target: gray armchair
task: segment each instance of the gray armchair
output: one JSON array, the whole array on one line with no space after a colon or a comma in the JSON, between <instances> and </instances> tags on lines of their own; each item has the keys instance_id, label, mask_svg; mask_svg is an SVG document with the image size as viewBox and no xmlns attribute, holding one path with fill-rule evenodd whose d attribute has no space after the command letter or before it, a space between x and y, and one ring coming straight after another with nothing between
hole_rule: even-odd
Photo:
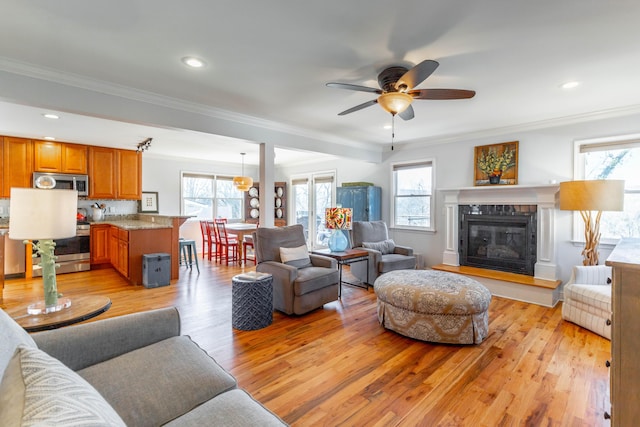
<instances>
[{"instance_id":1,"label":"gray armchair","mask_svg":"<svg viewBox=\"0 0 640 427\"><path fill-rule=\"evenodd\" d=\"M369 271L367 276L366 263L355 263L351 265L351 272L362 282L372 285L377 277L382 274L390 271L404 269L415 269L416 265L416 258L413 254L413 249L408 247L398 246L388 237L388 230L385 222L381 221L357 221L353 223L351 234L352 242L352 248L362 249L369 252Z\"/></svg>"},{"instance_id":2,"label":"gray armchair","mask_svg":"<svg viewBox=\"0 0 640 427\"><path fill-rule=\"evenodd\" d=\"M253 233L257 266L255 271L273 274L273 303L275 309L285 313L298 315L306 313L338 299L339 275L337 268L337 261L331 258L308 253L302 225L298 224L290 226L271 228L260 227ZM285 261L283 264L281 248L288 248L291 253L298 247L298 254L291 260L291 254L285 254Z\"/></svg>"}]
</instances>

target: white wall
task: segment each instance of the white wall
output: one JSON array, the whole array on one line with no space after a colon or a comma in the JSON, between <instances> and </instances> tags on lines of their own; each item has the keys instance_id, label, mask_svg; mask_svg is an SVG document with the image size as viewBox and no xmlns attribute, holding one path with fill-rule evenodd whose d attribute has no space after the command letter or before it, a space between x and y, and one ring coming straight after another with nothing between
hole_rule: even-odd
<instances>
[{"instance_id":1,"label":"white wall","mask_svg":"<svg viewBox=\"0 0 640 427\"><path fill-rule=\"evenodd\" d=\"M385 221L389 221L391 166L392 162L422 159L434 159L436 166L436 187L440 189L473 186L474 146L518 140L519 147L518 184L547 184L551 180L561 181L573 179L573 144L574 140L640 133L640 115L620 118L605 119L530 130L516 130L501 133L495 132L490 136L465 139L446 144L422 143L413 143L408 146L396 145L395 151L387 151L384 162L377 164L348 159L302 164L277 168L275 180L289 181L291 175L318 171L337 170L337 184L355 181L371 182L382 188L382 216ZM161 214L178 214L180 203L179 179L181 170L190 171L203 171L236 174L238 165L187 162L143 157L143 190L159 192ZM436 193L436 232L409 232L401 230L390 230L391 236L398 244L412 246L416 252L425 255L427 266L442 262L442 255L444 248L444 217L441 193ZM573 265L581 264L582 243L572 243L572 213L556 210L556 236L559 279L567 281ZM611 248L601 244L600 251L602 261L609 255ZM257 169L247 171L255 178L258 174Z\"/></svg>"}]
</instances>

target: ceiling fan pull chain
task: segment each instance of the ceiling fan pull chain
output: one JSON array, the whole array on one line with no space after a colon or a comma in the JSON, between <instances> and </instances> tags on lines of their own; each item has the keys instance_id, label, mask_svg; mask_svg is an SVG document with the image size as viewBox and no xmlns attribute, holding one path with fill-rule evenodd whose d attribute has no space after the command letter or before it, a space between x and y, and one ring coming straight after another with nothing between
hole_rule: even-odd
<instances>
[{"instance_id":1,"label":"ceiling fan pull chain","mask_svg":"<svg viewBox=\"0 0 640 427\"><path fill-rule=\"evenodd\" d=\"M395 128L395 114L392 114L392 134L391 147L391 151L395 150L394 149Z\"/></svg>"}]
</instances>

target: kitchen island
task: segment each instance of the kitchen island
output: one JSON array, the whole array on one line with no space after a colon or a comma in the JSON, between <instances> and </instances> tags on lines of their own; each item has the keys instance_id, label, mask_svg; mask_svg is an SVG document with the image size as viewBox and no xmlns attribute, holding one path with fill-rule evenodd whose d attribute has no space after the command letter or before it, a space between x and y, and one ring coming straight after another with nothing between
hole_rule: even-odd
<instances>
[{"instance_id":1,"label":"kitchen island","mask_svg":"<svg viewBox=\"0 0 640 427\"><path fill-rule=\"evenodd\" d=\"M171 257L171 271L170 280L177 280L179 276L179 227L190 217L184 216L171 216L139 214L134 216L120 217L106 217L100 221L90 222L91 228L91 268L113 267L133 285L141 285L143 273L142 268L142 255L152 253L168 253Z\"/></svg>"}]
</instances>

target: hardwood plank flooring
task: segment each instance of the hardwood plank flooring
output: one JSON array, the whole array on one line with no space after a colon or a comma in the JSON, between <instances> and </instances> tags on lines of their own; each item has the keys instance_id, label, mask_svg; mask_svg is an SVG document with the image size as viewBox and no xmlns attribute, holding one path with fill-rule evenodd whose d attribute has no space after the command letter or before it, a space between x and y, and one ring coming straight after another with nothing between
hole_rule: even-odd
<instances>
[{"instance_id":1,"label":"hardwood plank flooring","mask_svg":"<svg viewBox=\"0 0 640 427\"><path fill-rule=\"evenodd\" d=\"M561 307L550 308L494 297L489 308L490 334L481 345L465 346L433 344L410 339L384 329L377 322L374 291L344 285L342 299L304 316L287 316L275 311L273 325L257 331L238 331L231 327L231 277L243 270L237 267L227 267L201 260L201 274L181 266L180 279L169 286L152 289L128 285L113 269L58 275L59 290L67 296L92 294L110 296L113 307L91 321L156 308L176 306L181 313L183 333L188 335L237 378L240 386L292 426L541 426L609 426L602 416L609 407L608 371L604 363L610 356L610 342L561 318ZM1 306L6 309L32 302L41 294L41 279L14 279L6 282Z\"/></svg>"}]
</instances>

